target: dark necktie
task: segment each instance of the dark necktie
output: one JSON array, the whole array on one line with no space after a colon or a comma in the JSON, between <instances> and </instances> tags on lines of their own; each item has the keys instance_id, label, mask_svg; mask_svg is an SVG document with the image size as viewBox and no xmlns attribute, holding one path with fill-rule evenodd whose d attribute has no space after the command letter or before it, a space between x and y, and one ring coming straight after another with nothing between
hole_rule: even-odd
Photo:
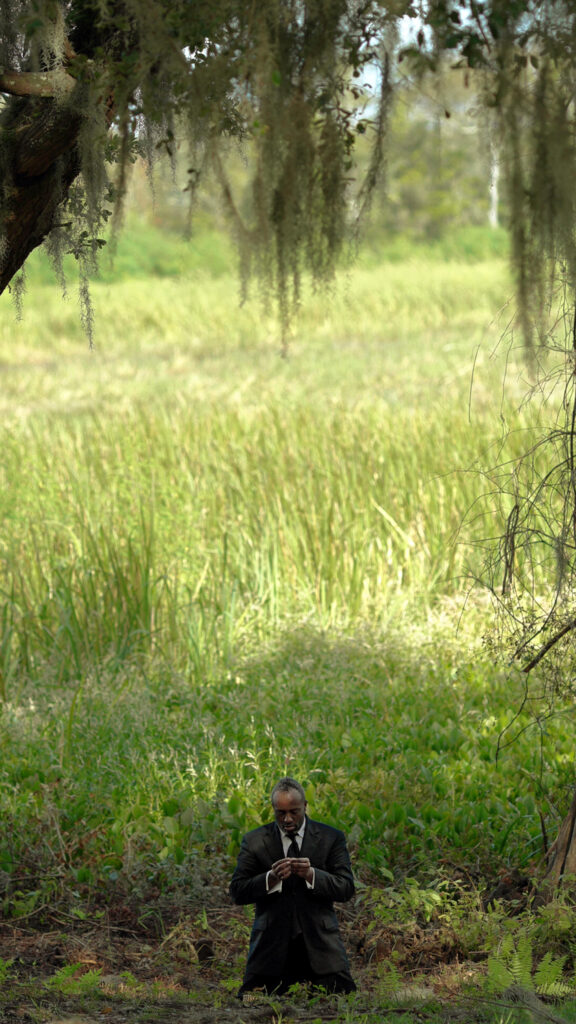
<instances>
[{"instance_id":1,"label":"dark necktie","mask_svg":"<svg viewBox=\"0 0 576 1024\"><path fill-rule=\"evenodd\" d=\"M291 925L291 938L293 939L300 934L302 930L299 922L296 904L292 902L291 912L292 916ZM295 836L291 841L286 853L286 856L290 858L299 858L300 852ZM284 882L284 887L287 892L293 892L296 884L296 877L291 875Z\"/></svg>"},{"instance_id":2,"label":"dark necktie","mask_svg":"<svg viewBox=\"0 0 576 1024\"><path fill-rule=\"evenodd\" d=\"M300 853L298 845L295 838L293 838L288 848L286 855L289 858L299 858Z\"/></svg>"}]
</instances>

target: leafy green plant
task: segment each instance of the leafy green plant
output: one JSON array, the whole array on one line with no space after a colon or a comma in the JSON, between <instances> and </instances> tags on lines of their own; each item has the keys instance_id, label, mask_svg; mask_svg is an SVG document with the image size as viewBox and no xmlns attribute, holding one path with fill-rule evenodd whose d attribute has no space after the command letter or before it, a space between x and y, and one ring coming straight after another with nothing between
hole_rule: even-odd
<instances>
[{"instance_id":1,"label":"leafy green plant","mask_svg":"<svg viewBox=\"0 0 576 1024\"><path fill-rule=\"evenodd\" d=\"M10 896L5 898L3 902L3 912L7 918L25 918L31 915L36 908L42 896L42 890L38 889L16 890Z\"/></svg>"},{"instance_id":2,"label":"leafy green plant","mask_svg":"<svg viewBox=\"0 0 576 1024\"><path fill-rule=\"evenodd\" d=\"M536 992L541 995L556 996L565 996L574 992L574 982L567 981L564 972L566 956L558 957L548 951L538 963L534 964L532 936L525 932L516 939L510 935L504 936L499 945L490 955L487 962L487 973L486 986L488 991L492 993L502 992L513 987Z\"/></svg>"},{"instance_id":3,"label":"leafy green plant","mask_svg":"<svg viewBox=\"0 0 576 1024\"><path fill-rule=\"evenodd\" d=\"M380 997L387 1000L394 998L400 989L403 983L403 978L397 966L391 961L383 961L378 964L377 973L377 990Z\"/></svg>"},{"instance_id":4,"label":"leafy green plant","mask_svg":"<svg viewBox=\"0 0 576 1024\"><path fill-rule=\"evenodd\" d=\"M576 909L573 890L568 886L555 893L551 899L536 911L531 923L531 931L536 949L540 952L549 951L559 956L563 954L573 957L575 948L574 943L574 931L576 927Z\"/></svg>"},{"instance_id":5,"label":"leafy green plant","mask_svg":"<svg viewBox=\"0 0 576 1024\"><path fill-rule=\"evenodd\" d=\"M98 969L86 971L82 963L73 963L60 968L46 983L48 988L63 995L76 996L86 996L100 991L102 970Z\"/></svg>"},{"instance_id":6,"label":"leafy green plant","mask_svg":"<svg viewBox=\"0 0 576 1024\"><path fill-rule=\"evenodd\" d=\"M5 984L12 976L12 967L14 963L14 958L9 958L7 959L0 957L0 985Z\"/></svg>"},{"instance_id":7,"label":"leafy green plant","mask_svg":"<svg viewBox=\"0 0 576 1024\"><path fill-rule=\"evenodd\" d=\"M487 987L490 992L503 991L512 985L517 985L522 988L533 989L532 974L532 944L530 938L524 933L515 944L513 937L508 935L503 938L499 947L489 957L487 967L488 972L487 981Z\"/></svg>"}]
</instances>

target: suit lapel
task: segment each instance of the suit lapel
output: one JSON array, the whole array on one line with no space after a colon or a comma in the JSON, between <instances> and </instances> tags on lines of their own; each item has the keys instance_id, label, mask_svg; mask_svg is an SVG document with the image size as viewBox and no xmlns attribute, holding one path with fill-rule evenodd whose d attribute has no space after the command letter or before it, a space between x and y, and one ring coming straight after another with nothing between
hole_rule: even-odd
<instances>
[{"instance_id":1,"label":"suit lapel","mask_svg":"<svg viewBox=\"0 0 576 1024\"><path fill-rule=\"evenodd\" d=\"M278 828L274 822L265 827L265 833L263 837L263 842L271 864L283 857L283 849L282 842Z\"/></svg>"},{"instance_id":2,"label":"suit lapel","mask_svg":"<svg viewBox=\"0 0 576 1024\"><path fill-rule=\"evenodd\" d=\"M306 826L300 854L301 856L310 858L316 848L318 840L318 831L315 825L316 823L308 818L306 820Z\"/></svg>"}]
</instances>

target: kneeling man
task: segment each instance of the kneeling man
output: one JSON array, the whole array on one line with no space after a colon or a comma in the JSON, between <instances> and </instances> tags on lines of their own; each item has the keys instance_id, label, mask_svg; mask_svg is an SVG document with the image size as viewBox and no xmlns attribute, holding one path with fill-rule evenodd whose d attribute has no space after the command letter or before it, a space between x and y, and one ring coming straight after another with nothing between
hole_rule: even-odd
<instances>
[{"instance_id":1,"label":"kneeling man","mask_svg":"<svg viewBox=\"0 0 576 1024\"><path fill-rule=\"evenodd\" d=\"M306 814L307 804L302 786L294 779L288 777L278 780L271 793L275 822L256 829L244 836L230 887L231 898L239 905L255 903L255 915L244 979L239 994L256 989L282 994L295 982L310 982L331 992L351 992L355 990L346 953L339 932L333 901L342 902L349 900L354 893L354 882L344 834L335 828L309 819Z\"/></svg>"}]
</instances>

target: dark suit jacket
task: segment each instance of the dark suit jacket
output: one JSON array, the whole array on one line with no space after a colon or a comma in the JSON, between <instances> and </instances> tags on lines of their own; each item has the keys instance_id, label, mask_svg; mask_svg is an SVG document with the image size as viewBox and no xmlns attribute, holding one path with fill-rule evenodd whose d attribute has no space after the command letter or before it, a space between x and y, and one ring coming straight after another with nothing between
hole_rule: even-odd
<instances>
[{"instance_id":1,"label":"dark suit jacket","mask_svg":"<svg viewBox=\"0 0 576 1024\"><path fill-rule=\"evenodd\" d=\"M284 884L281 892L266 893L266 875L273 863L284 856L281 838L277 825L273 823L258 828L244 836L229 892L236 904L255 904L255 917L251 936L246 975L282 976L295 913L300 926L312 970L317 974L331 974L349 969L346 953L338 932L338 924L332 901L345 902L354 895L354 882L344 833L330 826L307 819L300 855L309 859L315 871L315 888L309 889L304 880L294 877L292 886Z\"/></svg>"}]
</instances>

